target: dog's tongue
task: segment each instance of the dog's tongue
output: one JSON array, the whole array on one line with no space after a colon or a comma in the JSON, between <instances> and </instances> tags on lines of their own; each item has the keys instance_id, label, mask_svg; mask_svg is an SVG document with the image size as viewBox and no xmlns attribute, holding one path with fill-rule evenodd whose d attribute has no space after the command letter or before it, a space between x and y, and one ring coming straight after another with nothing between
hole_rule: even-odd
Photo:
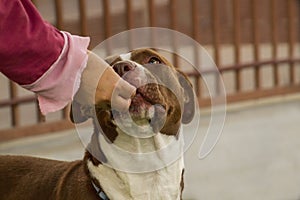
<instances>
[{"instance_id":1,"label":"dog's tongue","mask_svg":"<svg viewBox=\"0 0 300 200\"><path fill-rule=\"evenodd\" d=\"M158 133L163 127L164 123L165 123L166 111L164 107L158 104L157 104L155 105L154 106L155 112L154 116L151 120L150 124L152 127L154 133Z\"/></svg>"}]
</instances>

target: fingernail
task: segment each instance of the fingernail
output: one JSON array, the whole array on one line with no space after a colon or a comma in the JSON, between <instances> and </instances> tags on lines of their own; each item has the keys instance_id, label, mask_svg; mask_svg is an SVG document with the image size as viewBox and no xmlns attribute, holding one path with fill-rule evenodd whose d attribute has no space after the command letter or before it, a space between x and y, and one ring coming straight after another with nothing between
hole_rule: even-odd
<instances>
[{"instance_id":1,"label":"fingernail","mask_svg":"<svg viewBox=\"0 0 300 200\"><path fill-rule=\"evenodd\" d=\"M134 89L131 93L130 99L132 99L136 94L136 89Z\"/></svg>"}]
</instances>

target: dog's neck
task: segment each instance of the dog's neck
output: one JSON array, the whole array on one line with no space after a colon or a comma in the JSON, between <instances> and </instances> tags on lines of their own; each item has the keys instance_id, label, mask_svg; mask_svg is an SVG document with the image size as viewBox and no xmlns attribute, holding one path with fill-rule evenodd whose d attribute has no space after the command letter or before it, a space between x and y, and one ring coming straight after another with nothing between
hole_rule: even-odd
<instances>
[{"instance_id":1,"label":"dog's neck","mask_svg":"<svg viewBox=\"0 0 300 200\"><path fill-rule=\"evenodd\" d=\"M184 166L182 152L183 154L183 140L182 136L177 137L173 136L168 136L160 133L148 138L134 138L126 134L120 130L118 130L118 136L112 145L106 140L102 134L99 134L98 140L102 150L108 162L106 163L96 165L92 160L87 159L87 165L90 175L99 182L101 187L110 199L157 199L174 200L181 198L182 186L182 175ZM90 151L92 151L98 148L90 148Z\"/></svg>"}]
</instances>

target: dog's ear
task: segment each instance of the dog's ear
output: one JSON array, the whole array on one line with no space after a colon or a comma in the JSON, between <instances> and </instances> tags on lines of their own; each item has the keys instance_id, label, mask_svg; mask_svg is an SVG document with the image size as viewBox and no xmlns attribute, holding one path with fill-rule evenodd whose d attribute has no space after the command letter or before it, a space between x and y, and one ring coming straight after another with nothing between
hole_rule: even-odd
<instances>
[{"instance_id":1,"label":"dog's ear","mask_svg":"<svg viewBox=\"0 0 300 200\"><path fill-rule=\"evenodd\" d=\"M184 91L184 110L182 116L182 123L187 124L191 122L194 116L195 112L195 97L192 84L191 83L186 75L182 72L178 70L177 69L177 74L179 82L181 85Z\"/></svg>"},{"instance_id":2,"label":"dog's ear","mask_svg":"<svg viewBox=\"0 0 300 200\"><path fill-rule=\"evenodd\" d=\"M81 123L87 120L88 118L88 116L84 115L84 113L82 111L82 106L78 103L75 101L73 101L70 108L70 119L72 123Z\"/></svg>"}]
</instances>

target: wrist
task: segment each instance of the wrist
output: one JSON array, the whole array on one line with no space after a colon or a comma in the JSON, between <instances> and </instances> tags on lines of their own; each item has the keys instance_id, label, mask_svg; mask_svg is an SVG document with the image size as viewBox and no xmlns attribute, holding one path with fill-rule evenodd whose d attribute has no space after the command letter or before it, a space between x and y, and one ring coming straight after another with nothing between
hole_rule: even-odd
<instances>
[{"instance_id":1,"label":"wrist","mask_svg":"<svg viewBox=\"0 0 300 200\"><path fill-rule=\"evenodd\" d=\"M74 100L81 104L86 105L95 104L95 96L97 93L98 84L103 75L103 74L109 66L103 59L97 56L97 55L90 51L87 52L88 56L87 67L83 70L81 77L81 81L79 89L74 98Z\"/></svg>"}]
</instances>

